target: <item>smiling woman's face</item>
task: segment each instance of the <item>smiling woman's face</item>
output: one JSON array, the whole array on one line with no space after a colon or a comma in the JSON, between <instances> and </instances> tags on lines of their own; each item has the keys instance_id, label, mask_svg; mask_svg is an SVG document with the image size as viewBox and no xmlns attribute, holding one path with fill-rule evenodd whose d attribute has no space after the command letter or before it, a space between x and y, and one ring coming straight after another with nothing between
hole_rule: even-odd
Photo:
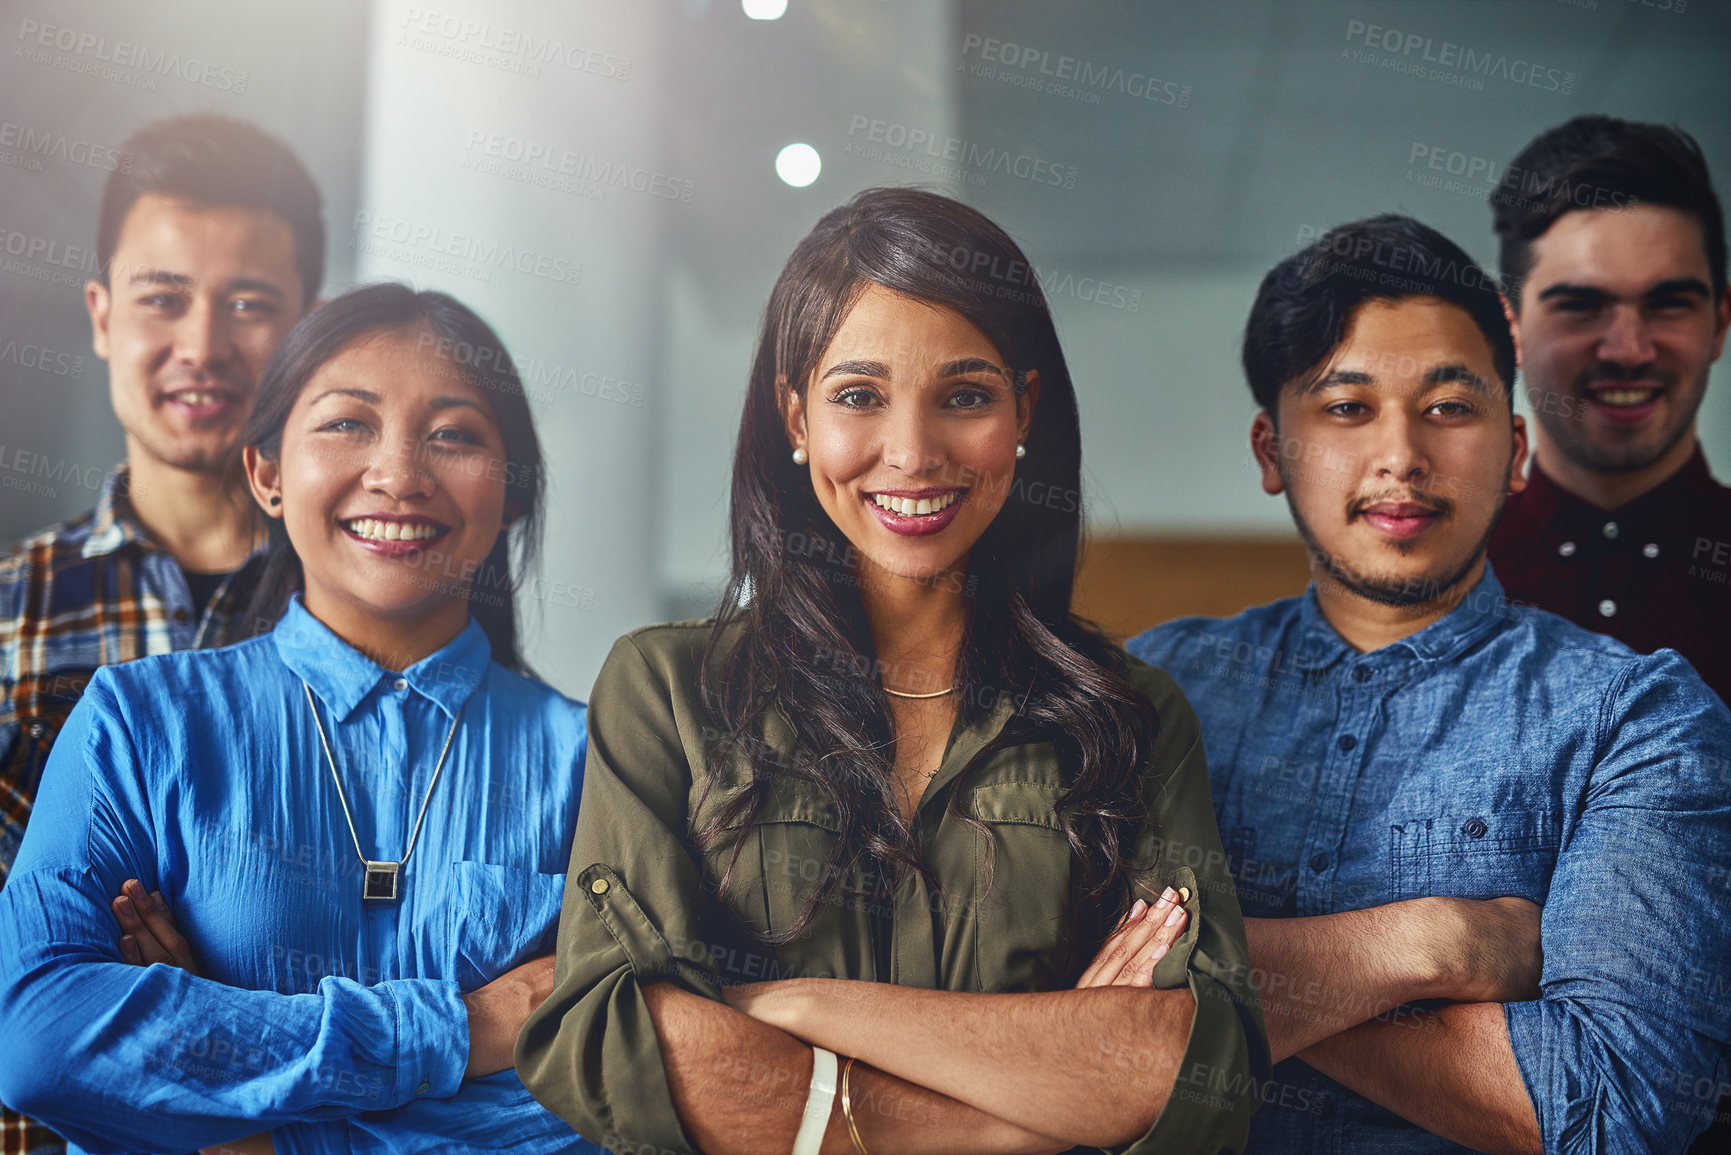
<instances>
[{"instance_id":1,"label":"smiling woman's face","mask_svg":"<svg viewBox=\"0 0 1731 1155\"><path fill-rule=\"evenodd\" d=\"M804 395L789 390L783 404L791 445L807 450L811 483L821 506L858 552L861 568L919 581L964 569L970 551L1003 505L1013 484L1016 446L1026 439L1039 387L1038 374L1030 371L1025 393L1016 395L1011 370L994 344L961 315L873 284L866 287L821 356Z\"/></svg>"},{"instance_id":2,"label":"smiling woman's face","mask_svg":"<svg viewBox=\"0 0 1731 1155\"><path fill-rule=\"evenodd\" d=\"M272 514L280 513L304 571L306 608L346 637L342 622L384 622L419 631L448 617L452 637L467 621L469 583L504 527L507 471L503 436L486 395L448 359L435 355L435 343L416 331L379 333L359 340L326 362L307 381L288 416L276 462L248 457L254 488ZM280 507L267 504L272 495L280 496Z\"/></svg>"}]
</instances>

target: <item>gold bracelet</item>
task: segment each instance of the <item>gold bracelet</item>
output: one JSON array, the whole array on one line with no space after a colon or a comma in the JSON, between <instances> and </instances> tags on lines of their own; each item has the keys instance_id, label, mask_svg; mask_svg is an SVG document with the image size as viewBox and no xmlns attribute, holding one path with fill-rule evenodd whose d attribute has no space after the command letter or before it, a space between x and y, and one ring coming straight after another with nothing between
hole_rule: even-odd
<instances>
[{"instance_id":1,"label":"gold bracelet","mask_svg":"<svg viewBox=\"0 0 1731 1155\"><path fill-rule=\"evenodd\" d=\"M841 1083L841 1103L844 1117L851 1140L858 1155L869 1155L861 1137L853 1116L851 1099L850 1076L853 1065L856 1061L856 1057L849 1057L842 1070Z\"/></svg>"}]
</instances>

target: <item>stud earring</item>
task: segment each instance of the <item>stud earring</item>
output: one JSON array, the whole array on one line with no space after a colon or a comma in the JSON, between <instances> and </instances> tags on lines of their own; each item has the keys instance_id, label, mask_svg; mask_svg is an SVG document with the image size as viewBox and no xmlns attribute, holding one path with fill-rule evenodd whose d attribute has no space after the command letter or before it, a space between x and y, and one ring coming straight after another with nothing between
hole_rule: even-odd
<instances>
[{"instance_id":1,"label":"stud earring","mask_svg":"<svg viewBox=\"0 0 1731 1155\"><path fill-rule=\"evenodd\" d=\"M269 504L273 507L281 506L281 497L273 495L269 500Z\"/></svg>"},{"instance_id":2,"label":"stud earring","mask_svg":"<svg viewBox=\"0 0 1731 1155\"><path fill-rule=\"evenodd\" d=\"M799 447L792 450L792 459L794 464L802 466L808 463L809 457L805 448Z\"/></svg>"},{"instance_id":3,"label":"stud earring","mask_svg":"<svg viewBox=\"0 0 1731 1155\"><path fill-rule=\"evenodd\" d=\"M1020 460L1025 458L1027 453L1025 445L1021 444L1017 444L1015 451L1015 455L1016 459Z\"/></svg>"}]
</instances>

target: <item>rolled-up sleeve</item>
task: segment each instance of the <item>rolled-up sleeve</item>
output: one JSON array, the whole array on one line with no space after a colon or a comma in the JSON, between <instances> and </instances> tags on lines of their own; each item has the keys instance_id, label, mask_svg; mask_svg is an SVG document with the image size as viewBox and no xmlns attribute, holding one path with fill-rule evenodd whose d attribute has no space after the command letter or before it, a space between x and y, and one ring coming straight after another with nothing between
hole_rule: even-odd
<instances>
[{"instance_id":1,"label":"rolled-up sleeve","mask_svg":"<svg viewBox=\"0 0 1731 1155\"><path fill-rule=\"evenodd\" d=\"M1118 1150L1131 1155L1170 1151L1241 1152L1272 1068L1258 995L1251 981L1243 920L1215 819L1199 725L1185 698L1162 672L1144 669L1137 680L1162 717L1147 780L1148 821L1137 847L1138 865L1150 880L1141 896L1152 901L1162 887L1188 888L1186 931L1154 969L1154 986L1163 990L1187 986L1195 1001L1194 1018L1168 1101L1150 1130L1135 1142Z\"/></svg>"},{"instance_id":2,"label":"rolled-up sleeve","mask_svg":"<svg viewBox=\"0 0 1731 1155\"><path fill-rule=\"evenodd\" d=\"M617 643L594 684L589 708L589 752L559 931L554 993L526 1023L517 1046L517 1072L537 1099L582 1134L612 1149L695 1151L675 1113L655 1028L642 989L652 982L672 980L707 998L721 998L715 968L699 929L700 869L685 841L693 764L702 765L701 721L675 706L671 686L692 674L673 657L649 659L628 635Z\"/></svg>"},{"instance_id":3,"label":"rolled-up sleeve","mask_svg":"<svg viewBox=\"0 0 1731 1155\"><path fill-rule=\"evenodd\" d=\"M1726 898L1731 856L1731 714L1682 659L1669 650L1632 662L1609 690L1596 735L1599 750L1580 816L1564 841L1542 915L1543 970L1540 999L1506 1005L1507 1032L1548 1152L1680 1152L1707 1122L1728 1082L1727 1056L1731 1041L1731 907Z\"/></svg>"}]
</instances>

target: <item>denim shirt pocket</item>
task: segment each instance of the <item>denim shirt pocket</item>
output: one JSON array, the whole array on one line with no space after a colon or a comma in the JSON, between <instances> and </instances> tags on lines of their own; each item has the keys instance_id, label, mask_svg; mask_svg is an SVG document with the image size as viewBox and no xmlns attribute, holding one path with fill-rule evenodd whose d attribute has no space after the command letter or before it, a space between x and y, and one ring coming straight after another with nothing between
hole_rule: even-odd
<instances>
[{"instance_id":1,"label":"denim shirt pocket","mask_svg":"<svg viewBox=\"0 0 1731 1155\"><path fill-rule=\"evenodd\" d=\"M1511 895L1542 903L1546 897L1561 841L1559 817L1546 809L1454 810L1391 822L1388 869L1390 901L1432 896L1484 899Z\"/></svg>"}]
</instances>

